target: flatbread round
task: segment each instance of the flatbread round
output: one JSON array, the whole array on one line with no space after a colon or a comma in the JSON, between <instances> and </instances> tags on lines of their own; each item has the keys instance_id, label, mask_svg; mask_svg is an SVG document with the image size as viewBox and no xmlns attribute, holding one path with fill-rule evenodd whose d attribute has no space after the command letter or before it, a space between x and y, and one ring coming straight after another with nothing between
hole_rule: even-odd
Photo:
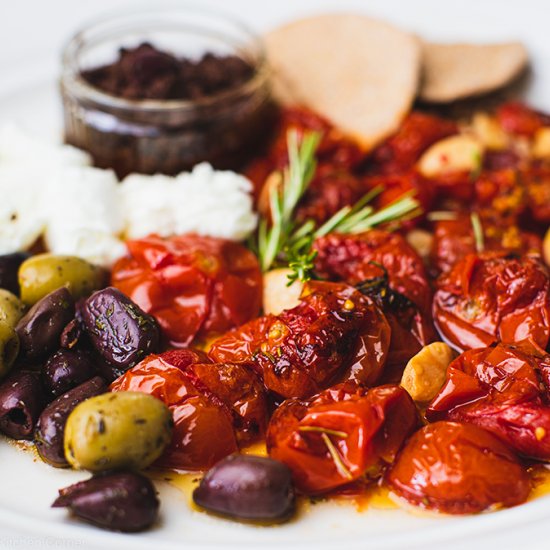
<instances>
[{"instance_id":1,"label":"flatbread round","mask_svg":"<svg viewBox=\"0 0 550 550\"><path fill-rule=\"evenodd\" d=\"M276 98L285 105L302 104L324 116L339 128L355 137L367 148L373 147L396 130L409 110L417 92L421 65L421 48L419 40L414 36L385 23L365 16L341 14L326 14L296 21L273 30L265 36L268 59L274 72L274 93Z\"/></svg>"},{"instance_id":2,"label":"flatbread round","mask_svg":"<svg viewBox=\"0 0 550 550\"><path fill-rule=\"evenodd\" d=\"M497 44L445 44L427 43L423 44L423 80L419 95L420 99L427 102L440 103L446 103L491 92L507 85L520 75L528 65L528 55L524 46L517 42Z\"/></svg>"}]
</instances>

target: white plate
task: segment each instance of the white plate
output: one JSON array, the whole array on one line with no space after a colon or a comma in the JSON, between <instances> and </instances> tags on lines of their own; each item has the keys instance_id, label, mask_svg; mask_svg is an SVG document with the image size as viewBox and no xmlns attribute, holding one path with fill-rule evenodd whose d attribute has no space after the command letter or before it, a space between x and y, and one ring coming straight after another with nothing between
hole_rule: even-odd
<instances>
[{"instance_id":1,"label":"white plate","mask_svg":"<svg viewBox=\"0 0 550 550\"><path fill-rule=\"evenodd\" d=\"M550 514L550 497L544 497L513 509L470 517L459 518L419 515L396 509L386 510L372 508L359 513L352 505L325 503L312 506L308 512L289 524L270 528L241 525L195 512L189 507L188 496L167 484L158 483L162 502L162 521L152 531L137 535L113 534L80 524L68 518L64 510L49 508L59 488L86 477L85 474L49 468L29 452L24 452L4 441L0 442L0 548L71 548L94 549L139 548L206 550L234 549L245 550L267 549L304 550L350 549L395 550L401 549L448 550L463 548L503 549L524 547L533 550L548 548L548 518ZM547 39L547 20L544 1L466 1L449 3L441 0L381 1L361 2L300 2L280 1L273 3L241 0L223 4L261 28L269 26L269 21L279 21L308 11L351 8L379 15L432 38L488 40L518 38L523 39L532 52L536 77L526 97L538 107L550 109L550 43ZM39 135L55 139L60 135L61 122L56 83L47 64L18 63L10 74L17 76L0 82L0 123L14 119ZM7 67L5 54L0 56L0 67ZM69 1L55 0L55 4L69 6ZM58 25L59 33L71 31Z\"/></svg>"}]
</instances>

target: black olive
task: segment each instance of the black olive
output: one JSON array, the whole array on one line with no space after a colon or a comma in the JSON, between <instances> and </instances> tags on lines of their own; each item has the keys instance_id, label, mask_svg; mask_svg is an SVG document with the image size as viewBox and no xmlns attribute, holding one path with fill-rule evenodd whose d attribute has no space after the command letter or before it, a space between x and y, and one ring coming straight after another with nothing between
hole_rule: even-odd
<instances>
[{"instance_id":1,"label":"black olive","mask_svg":"<svg viewBox=\"0 0 550 550\"><path fill-rule=\"evenodd\" d=\"M36 360L46 357L59 348L61 335L65 327L73 318L75 314L75 306L73 297L64 286L47 295L36 303L17 324L16 329L20 342L20 353L23 358L29 360Z\"/></svg>"},{"instance_id":2,"label":"black olive","mask_svg":"<svg viewBox=\"0 0 550 550\"><path fill-rule=\"evenodd\" d=\"M75 516L102 528L125 532L132 532L143 531L152 525L157 517L160 504L154 486L150 480L144 476L136 473L124 472L115 472L96 476L82 482L77 483L59 491L59 496L54 502L52 507L68 507Z\"/></svg>"},{"instance_id":3,"label":"black olive","mask_svg":"<svg viewBox=\"0 0 550 550\"><path fill-rule=\"evenodd\" d=\"M65 458L64 449L64 432L67 419L72 411L78 404L87 399L107 391L107 385L101 377L94 377L57 398L46 407L40 416L35 431L35 442L38 453L44 461L56 467L67 467L68 463Z\"/></svg>"},{"instance_id":4,"label":"black olive","mask_svg":"<svg viewBox=\"0 0 550 550\"><path fill-rule=\"evenodd\" d=\"M63 394L82 383L93 377L96 373L96 369L92 360L89 354L82 350L73 350L61 349L49 358L44 367L42 373L42 381L46 390L50 392L54 398Z\"/></svg>"},{"instance_id":5,"label":"black olive","mask_svg":"<svg viewBox=\"0 0 550 550\"><path fill-rule=\"evenodd\" d=\"M17 371L8 376L0 386L0 431L5 434L15 439L31 439L39 416L46 404L46 400L40 380L39 373L28 371Z\"/></svg>"},{"instance_id":6,"label":"black olive","mask_svg":"<svg viewBox=\"0 0 550 550\"><path fill-rule=\"evenodd\" d=\"M85 301L80 311L83 327L96 351L111 368L113 376L108 376L109 379L120 375L139 362L148 355L158 350L160 336L158 326L154 318L144 312L125 295L113 287L110 287L96 292ZM100 366L101 374L107 375Z\"/></svg>"},{"instance_id":7,"label":"black olive","mask_svg":"<svg viewBox=\"0 0 550 550\"><path fill-rule=\"evenodd\" d=\"M284 464L271 458L235 454L224 459L209 470L193 494L194 502L207 510L235 519L270 521L279 521L290 518L295 506L295 496L290 469Z\"/></svg>"}]
</instances>

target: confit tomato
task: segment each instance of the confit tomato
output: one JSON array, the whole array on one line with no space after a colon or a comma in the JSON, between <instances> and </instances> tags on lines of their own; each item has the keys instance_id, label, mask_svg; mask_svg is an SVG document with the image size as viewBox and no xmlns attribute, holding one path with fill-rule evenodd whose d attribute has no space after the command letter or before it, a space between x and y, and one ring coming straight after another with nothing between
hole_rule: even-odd
<instances>
[{"instance_id":1,"label":"confit tomato","mask_svg":"<svg viewBox=\"0 0 550 550\"><path fill-rule=\"evenodd\" d=\"M222 333L253 318L259 313L261 305L261 274L257 258L241 244L217 238L187 235L164 238L153 236L127 242L129 256L121 259L113 266L111 284L128 296L144 310L155 317L172 345L177 346L187 346L196 338L203 338Z\"/></svg>"},{"instance_id":2,"label":"confit tomato","mask_svg":"<svg viewBox=\"0 0 550 550\"><path fill-rule=\"evenodd\" d=\"M264 434L267 423L267 404L261 383L248 364L211 364L204 354L190 350L174 350L158 355L151 355L112 383L110 391L140 391L154 396L163 401L172 411L175 425L172 442L156 464L160 466L188 470L205 470L222 458L238 450L238 444L247 444Z\"/></svg>"},{"instance_id":3,"label":"confit tomato","mask_svg":"<svg viewBox=\"0 0 550 550\"><path fill-rule=\"evenodd\" d=\"M379 146L373 153L372 157L375 168L375 173L392 173L405 171L413 166L424 152L434 143L459 131L454 122L424 113L413 111L404 120L396 133Z\"/></svg>"},{"instance_id":4,"label":"confit tomato","mask_svg":"<svg viewBox=\"0 0 550 550\"><path fill-rule=\"evenodd\" d=\"M494 435L476 426L451 422L437 422L424 427L411 437L400 453L386 476L387 483L395 494L416 506L450 514L467 514L481 512L495 506L514 506L527 500L531 487L528 475L513 453Z\"/></svg>"},{"instance_id":5,"label":"confit tomato","mask_svg":"<svg viewBox=\"0 0 550 550\"><path fill-rule=\"evenodd\" d=\"M392 336L388 361L390 366L404 366L407 361L435 336L431 320L431 291L423 262L417 253L400 234L379 230L372 230L365 233L354 235L330 234L317 240L313 245L318 254L315 263L315 269L320 276L337 281L341 280L353 285L372 298L383 311L391 327Z\"/></svg>"},{"instance_id":6,"label":"confit tomato","mask_svg":"<svg viewBox=\"0 0 550 550\"><path fill-rule=\"evenodd\" d=\"M460 260L468 255L476 253L476 244L470 214L466 212L457 212L454 219L436 221L434 225L434 237L431 255L432 263L439 272L447 272ZM521 230L517 224L498 218L484 210L479 215L484 237L484 249L490 251L502 251L515 254L541 254L542 248L542 240L538 235Z\"/></svg>"},{"instance_id":7,"label":"confit tomato","mask_svg":"<svg viewBox=\"0 0 550 550\"><path fill-rule=\"evenodd\" d=\"M528 341L536 348L546 349L549 343L550 329L550 280L548 270L538 256L513 256L503 252L485 252L478 254L470 254L455 264L449 272L439 277L434 298L433 311L438 330L449 343L460 350L484 347L498 341L510 344Z\"/></svg>"},{"instance_id":8,"label":"confit tomato","mask_svg":"<svg viewBox=\"0 0 550 550\"><path fill-rule=\"evenodd\" d=\"M517 452L525 456L546 460L550 460L550 407L548 401L548 384L550 373L550 356L542 353L539 357L516 348L499 344L494 347L466 351L452 362L447 371L447 381L426 411L427 418L431 420L445 418L475 424L494 433Z\"/></svg>"},{"instance_id":9,"label":"confit tomato","mask_svg":"<svg viewBox=\"0 0 550 550\"><path fill-rule=\"evenodd\" d=\"M311 494L324 493L368 475L372 477L379 476L383 467L392 462L405 439L417 428L419 420L415 406L407 392L398 386L386 385L367 390L348 382L325 391L307 401L292 399L285 401L275 412L269 425L266 439L269 456L285 463L292 471L295 484L302 493Z\"/></svg>"},{"instance_id":10,"label":"confit tomato","mask_svg":"<svg viewBox=\"0 0 550 550\"><path fill-rule=\"evenodd\" d=\"M528 137L533 137L537 130L548 124L548 117L528 107L520 102L513 101L502 104L498 109L496 113L497 119L503 129L508 133Z\"/></svg>"},{"instance_id":11,"label":"confit tomato","mask_svg":"<svg viewBox=\"0 0 550 550\"><path fill-rule=\"evenodd\" d=\"M373 383L380 377L387 355L390 337L390 329L386 319L372 300L346 284L313 281L306 286L299 305L276 316L272 315L259 318L221 337L212 344L209 354L213 360L221 362L252 361L261 375L266 388L284 398L297 397L307 397L327 387L337 379L345 376L366 383Z\"/></svg>"}]
</instances>

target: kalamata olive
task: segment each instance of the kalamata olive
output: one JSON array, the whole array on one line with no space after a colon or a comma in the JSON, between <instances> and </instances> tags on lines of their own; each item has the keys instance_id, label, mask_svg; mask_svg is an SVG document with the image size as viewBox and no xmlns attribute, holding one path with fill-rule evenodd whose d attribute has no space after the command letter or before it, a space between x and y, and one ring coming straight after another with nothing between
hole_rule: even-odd
<instances>
[{"instance_id":1,"label":"kalamata olive","mask_svg":"<svg viewBox=\"0 0 550 550\"><path fill-rule=\"evenodd\" d=\"M0 255L0 288L8 290L14 294L19 295L18 271L21 264L30 257L30 254L22 252L17 252L9 254Z\"/></svg>"},{"instance_id":2,"label":"kalamata olive","mask_svg":"<svg viewBox=\"0 0 550 550\"><path fill-rule=\"evenodd\" d=\"M64 438L65 457L74 468L91 470L95 472L116 469L143 469L159 458L165 448L171 441L173 421L171 412L163 402L148 394L137 392L119 392L100 395L89 399L79 404L71 413L66 424Z\"/></svg>"},{"instance_id":3,"label":"kalamata olive","mask_svg":"<svg viewBox=\"0 0 550 550\"><path fill-rule=\"evenodd\" d=\"M44 392L40 380L39 373L28 371L18 371L11 374L0 386L0 431L10 437L17 439L31 439L33 434L36 423L46 403Z\"/></svg>"},{"instance_id":4,"label":"kalamata olive","mask_svg":"<svg viewBox=\"0 0 550 550\"><path fill-rule=\"evenodd\" d=\"M59 495L51 507L68 507L75 516L102 528L125 532L132 532L143 531L153 524L157 517L160 504L153 484L149 479L142 475L130 472L118 472L98 475L60 490Z\"/></svg>"},{"instance_id":5,"label":"kalamata olive","mask_svg":"<svg viewBox=\"0 0 550 550\"><path fill-rule=\"evenodd\" d=\"M27 260L20 266L18 276L22 301L28 305L34 304L53 291L60 287L66 287L75 299L88 295L93 291L105 285L107 279L105 270L88 262L83 259L73 256L56 255L47 253L33 256Z\"/></svg>"},{"instance_id":6,"label":"kalamata olive","mask_svg":"<svg viewBox=\"0 0 550 550\"><path fill-rule=\"evenodd\" d=\"M193 493L194 502L207 510L233 518L250 520L279 521L289 518L295 507L295 496L290 469L281 462L265 457L234 454L224 459L210 469Z\"/></svg>"},{"instance_id":7,"label":"kalamata olive","mask_svg":"<svg viewBox=\"0 0 550 550\"><path fill-rule=\"evenodd\" d=\"M11 369L19 353L20 347L19 338L13 327L4 321L0 321L0 378L3 378Z\"/></svg>"},{"instance_id":8,"label":"kalamata olive","mask_svg":"<svg viewBox=\"0 0 550 550\"><path fill-rule=\"evenodd\" d=\"M81 323L79 319L75 317L75 318L68 323L63 330L60 337L60 347L67 349L73 349L79 342L81 338L82 334L82 328Z\"/></svg>"},{"instance_id":9,"label":"kalamata olive","mask_svg":"<svg viewBox=\"0 0 550 550\"><path fill-rule=\"evenodd\" d=\"M63 287L50 293L35 304L23 317L15 327L20 340L21 355L28 360L34 360L46 357L58 349L61 334L64 328L74 317L75 310L74 301L68 290Z\"/></svg>"},{"instance_id":10,"label":"kalamata olive","mask_svg":"<svg viewBox=\"0 0 550 550\"><path fill-rule=\"evenodd\" d=\"M87 399L107 391L107 385L101 377L94 377L57 398L46 407L40 416L35 431L35 442L38 453L44 461L55 467L65 467L69 466L64 453L64 433L67 420L71 412L78 404Z\"/></svg>"},{"instance_id":11,"label":"kalamata olive","mask_svg":"<svg viewBox=\"0 0 550 550\"><path fill-rule=\"evenodd\" d=\"M14 328L23 315L25 310L25 306L18 297L8 290L0 289L0 321L4 321Z\"/></svg>"},{"instance_id":12,"label":"kalamata olive","mask_svg":"<svg viewBox=\"0 0 550 550\"><path fill-rule=\"evenodd\" d=\"M93 377L96 373L95 367L89 354L81 350L72 350L61 349L49 358L44 367L42 373L42 381L46 390L50 392L54 397L61 395Z\"/></svg>"},{"instance_id":13,"label":"kalamata olive","mask_svg":"<svg viewBox=\"0 0 550 550\"><path fill-rule=\"evenodd\" d=\"M154 318L144 312L133 302L113 286L96 292L86 300L81 310L82 320L83 325L95 349L113 368L117 376L122 374L140 361L146 356L156 351L159 344L159 331L158 326Z\"/></svg>"}]
</instances>

